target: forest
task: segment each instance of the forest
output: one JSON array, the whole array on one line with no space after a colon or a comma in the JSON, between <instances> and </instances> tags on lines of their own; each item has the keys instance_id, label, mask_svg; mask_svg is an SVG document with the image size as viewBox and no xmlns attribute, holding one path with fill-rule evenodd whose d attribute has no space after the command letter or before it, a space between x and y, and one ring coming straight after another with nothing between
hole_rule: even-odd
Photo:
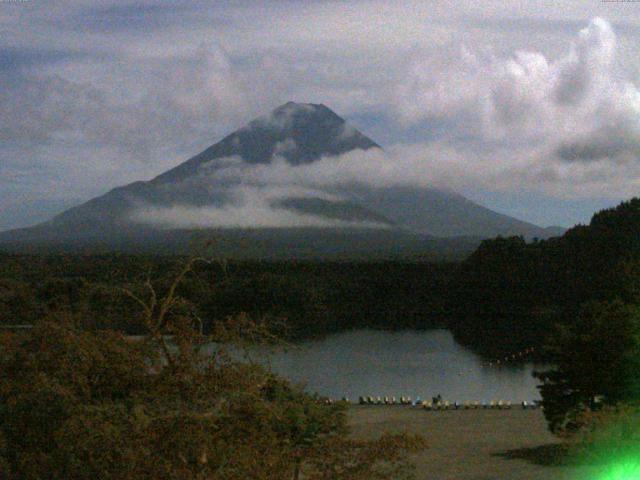
<instances>
[{"instance_id":1,"label":"forest","mask_svg":"<svg viewBox=\"0 0 640 480\"><path fill-rule=\"evenodd\" d=\"M405 263L225 262L214 261L197 263L191 275L178 286L180 295L188 301L193 313L202 319L206 330L214 322L242 312L254 318L285 329L282 333L293 339L305 338L351 328L422 328L444 326L446 315L444 301L452 266L447 264ZM138 333L135 320L138 308L123 292L123 288L142 290L147 279L152 278L162 286L170 280L186 259L182 257L154 257L119 255L84 256L62 255L39 256L19 255L2 255L0 259L0 320L5 325L31 324L45 312L63 310L78 316L85 327L120 330L132 334Z\"/></svg>"},{"instance_id":2,"label":"forest","mask_svg":"<svg viewBox=\"0 0 640 480\"><path fill-rule=\"evenodd\" d=\"M207 262L199 262L179 286L179 293L187 301L183 308L202 321L205 331L215 322L243 312L255 320L268 323L289 339L302 339L354 328L415 329L442 327L451 329L459 342L487 356L507 354L524 348L542 346L555 327L572 319L586 302L618 300L626 304L638 303L640 289L640 199L633 199L616 207L596 213L589 225L574 227L561 237L527 243L522 237L498 238L484 241L474 253L460 263L393 262L228 261L209 254ZM74 315L84 328L117 330L130 334L141 333L135 321L140 309L122 290L144 291L146 282L152 278L162 290L185 261L184 257L112 254L92 255L26 255L0 254L0 325L30 325L47 312L61 311Z\"/></svg>"},{"instance_id":3,"label":"forest","mask_svg":"<svg viewBox=\"0 0 640 480\"><path fill-rule=\"evenodd\" d=\"M561 237L527 243L521 237L499 238L484 241L472 255L457 267L448 291L450 320L448 324L460 342L487 350L498 339L508 338L507 345L513 347L529 345L542 346L555 331L556 326L570 324L587 303L619 301L629 305L638 305L640 298L640 199L635 198L614 208L601 211L594 215L589 225L579 225L569 230Z\"/></svg>"},{"instance_id":4,"label":"forest","mask_svg":"<svg viewBox=\"0 0 640 480\"><path fill-rule=\"evenodd\" d=\"M386 434L374 440L355 440L349 437L345 402L334 404L304 392L241 353L247 345L270 345L279 341L268 328L241 315L215 322L206 336L177 289L198 259L185 262L163 293L149 281L145 296L125 288L122 292L141 306L136 323L143 334L133 339L115 331L83 328L73 313L45 313L31 329L0 331L0 478L9 480L72 479L136 480L143 479L304 479L329 480L339 478L354 480L413 478L408 456L427 447L424 438L418 435ZM205 356L200 348L205 345L213 347Z\"/></svg>"},{"instance_id":5,"label":"forest","mask_svg":"<svg viewBox=\"0 0 640 480\"><path fill-rule=\"evenodd\" d=\"M534 345L539 356L554 366L538 373L544 415L552 433L583 436L577 445L594 456L623 451L637 459L638 431L627 426L639 424L640 373L640 198L595 214L589 225L572 228L563 237L527 243L520 237L489 239L461 263L341 262L229 262L211 255L199 257L108 255L0 255L0 339L0 476L11 479L38 478L239 478L387 479L412 478L410 455L428 445L424 438L393 434L365 442L350 439L344 404L327 405L259 366L228 354L249 345L303 339L353 328L450 328L459 342L489 357ZM208 359L198 353L203 344L219 346Z\"/></svg>"}]
</instances>

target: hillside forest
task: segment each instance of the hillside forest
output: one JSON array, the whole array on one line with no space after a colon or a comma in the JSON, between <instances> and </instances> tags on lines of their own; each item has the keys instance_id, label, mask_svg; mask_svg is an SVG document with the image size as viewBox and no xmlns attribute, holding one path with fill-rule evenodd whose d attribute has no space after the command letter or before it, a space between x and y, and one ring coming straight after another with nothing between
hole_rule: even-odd
<instances>
[{"instance_id":1,"label":"hillside forest","mask_svg":"<svg viewBox=\"0 0 640 480\"><path fill-rule=\"evenodd\" d=\"M520 237L487 239L464 261L457 263L409 262L355 262L257 261L233 262L222 259L198 263L178 287L185 311L201 320L206 331L217 321L243 312L252 318L269 324L285 337L297 340L355 328L401 329L450 328L459 342L489 357L543 345L556 326L570 322L585 303L618 300L626 304L637 304L640 291L640 199L633 199L614 208L596 213L589 225L578 225L557 238L528 242ZM91 255L24 255L0 254L0 325L32 324L46 313L63 311L74 316L83 328L116 330L131 334L141 333L135 320L140 308L122 289L143 293L150 278L160 291L164 290L185 261L184 257L111 254Z\"/></svg>"}]
</instances>

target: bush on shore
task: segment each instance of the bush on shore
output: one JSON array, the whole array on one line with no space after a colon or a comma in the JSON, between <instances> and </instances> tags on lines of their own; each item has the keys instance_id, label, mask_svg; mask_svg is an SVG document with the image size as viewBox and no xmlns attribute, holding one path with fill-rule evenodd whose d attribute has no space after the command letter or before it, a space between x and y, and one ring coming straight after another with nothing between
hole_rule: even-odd
<instances>
[{"instance_id":1,"label":"bush on shore","mask_svg":"<svg viewBox=\"0 0 640 480\"><path fill-rule=\"evenodd\" d=\"M421 437L385 436L373 442L359 442L349 439L344 405L327 405L236 353L248 344L273 340L266 328L240 315L215 324L210 335L203 335L200 321L176 293L176 287L190 271L193 262L188 263L161 297L149 281L147 294L125 292L140 306L140 324L149 333L137 341L112 331L80 329L71 315L60 314L40 320L31 331L0 334L0 477L10 480L62 479L140 480L150 479L265 479L410 479L409 453L425 447Z\"/></svg>"}]
</instances>

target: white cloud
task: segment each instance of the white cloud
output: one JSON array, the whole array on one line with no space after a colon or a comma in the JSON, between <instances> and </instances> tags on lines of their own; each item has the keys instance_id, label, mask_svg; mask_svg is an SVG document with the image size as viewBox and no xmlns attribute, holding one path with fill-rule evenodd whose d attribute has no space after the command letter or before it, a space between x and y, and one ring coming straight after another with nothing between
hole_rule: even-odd
<instances>
[{"instance_id":1,"label":"white cloud","mask_svg":"<svg viewBox=\"0 0 640 480\"><path fill-rule=\"evenodd\" d=\"M282 142L277 142L274 148L274 154L279 155L285 154L287 153L294 152L298 147L296 143L293 139L289 138Z\"/></svg>"},{"instance_id":2,"label":"white cloud","mask_svg":"<svg viewBox=\"0 0 640 480\"><path fill-rule=\"evenodd\" d=\"M277 202L289 198L315 198L330 201L340 200L338 196L294 186L289 187L245 185L231 187L232 202L222 205L195 206L191 205L175 205L167 207L151 205L139 205L132 212L129 218L135 222L148 224L163 228L255 228L316 227L385 228L385 225L368 221L350 221L330 218L301 212L281 206Z\"/></svg>"},{"instance_id":3,"label":"white cloud","mask_svg":"<svg viewBox=\"0 0 640 480\"><path fill-rule=\"evenodd\" d=\"M353 186L364 186L372 188L403 187L432 188L462 192L480 189L498 192L536 192L555 197L570 199L608 196L614 187L621 197L634 196L640 186L640 161L631 161L612 165L610 161L570 162L559 159L548 145L492 145L466 149L446 142L433 142L420 144L392 146L384 151L379 149L355 150L336 157L324 157L312 163L294 166L282 158L276 158L269 164L249 164L238 158L217 159L204 166L197 181L217 189L240 185L272 189L277 188L281 195L293 195L296 189L301 188L316 192L326 192L347 198Z\"/></svg>"},{"instance_id":4,"label":"white cloud","mask_svg":"<svg viewBox=\"0 0 640 480\"><path fill-rule=\"evenodd\" d=\"M233 67L222 49L216 45L201 45L189 57L156 64L145 72L147 85L143 94L129 98L122 98L122 88L135 92L139 78L121 80L121 84L116 77L108 89L99 88L91 84L72 81L56 75L34 74L14 80L15 85L0 92L0 139L6 142L42 143L73 136L75 142L98 146L114 146L137 161L147 161L160 151L169 139L173 148L190 143L204 135L242 121L251 111L252 95L248 80ZM9 84L12 80L5 75L5 83Z\"/></svg>"},{"instance_id":5,"label":"white cloud","mask_svg":"<svg viewBox=\"0 0 640 480\"><path fill-rule=\"evenodd\" d=\"M436 117L449 117L451 124L466 132L473 132L477 146L473 150L463 143L451 144L456 157L469 167L462 175L468 182L487 183L486 188L525 189L538 190L558 196L585 196L611 193L636 195L640 170L640 89L624 77L617 67L617 39L611 27L604 19L595 18L582 30L565 55L556 60L549 60L541 52L519 51L506 59L492 54L475 54L464 48L457 63L453 62L448 70L440 72L435 78L429 73L432 66L428 61L416 64L399 91L398 98L399 112L406 122L415 122ZM427 146L424 154L429 157L432 146ZM452 187L462 182L453 180ZM483 157L494 157L489 162ZM470 129L469 122L477 126Z\"/></svg>"},{"instance_id":6,"label":"white cloud","mask_svg":"<svg viewBox=\"0 0 640 480\"><path fill-rule=\"evenodd\" d=\"M118 185L156 175L209 145L254 117L288 100L324 103L343 115L355 115L374 111L389 115L399 104L405 121L437 117L451 119L452 130L423 148L424 157L438 158L445 149L447 157L460 159L460 167L451 167L472 182L469 165L485 163L467 143L471 136L486 142L528 142L543 158L537 163L527 156L532 169L563 170L561 165L546 166L548 152L569 162L579 158L597 164L602 153L614 152L620 173L637 147L637 90L618 69L622 63L628 72L640 73L639 9L632 5L572 0L559 3L484 1L453 9L450 1L384 0L357 0L326 2L204 2L198 1L152 2L68 0L44 5L40 2L0 2L0 69L8 64L10 73L0 75L0 175L21 169L24 177L35 171L44 192L57 189L56 196L89 197ZM595 22L568 53L567 39L576 25L595 15L606 16L623 36L616 40L604 23ZM19 68L3 62L5 52L54 57ZM494 155L508 163L488 170L503 171L528 162L512 158L526 153L524 148L508 154L501 145ZM382 131L403 131L407 125L385 120ZM443 172L437 183L453 177L452 187L465 182ZM455 63L460 43L470 47ZM609 139L609 146L590 144L601 138ZM421 59L408 69L406 57ZM37 192L32 179L27 190ZM455 143L449 142L448 134L456 134ZM394 96L398 83L404 87ZM573 180L565 188L575 189Z\"/></svg>"},{"instance_id":7,"label":"white cloud","mask_svg":"<svg viewBox=\"0 0 640 480\"><path fill-rule=\"evenodd\" d=\"M491 53L475 54L464 47L457 62L451 62L447 70L441 72L435 77L429 73L433 67L428 60L413 66L413 71L399 89L397 100L400 115L407 121L413 122L432 117L455 116L466 111L464 122L476 121L476 135L486 140L504 140L512 143L539 142L562 144L591 136L600 130L613 127L621 133L633 137L631 143L639 137L640 105L640 91L631 83L622 79L615 66L616 52L616 37L609 24L597 17L582 31L565 56L555 61L549 60L540 52L520 51L507 58L497 57Z\"/></svg>"}]
</instances>

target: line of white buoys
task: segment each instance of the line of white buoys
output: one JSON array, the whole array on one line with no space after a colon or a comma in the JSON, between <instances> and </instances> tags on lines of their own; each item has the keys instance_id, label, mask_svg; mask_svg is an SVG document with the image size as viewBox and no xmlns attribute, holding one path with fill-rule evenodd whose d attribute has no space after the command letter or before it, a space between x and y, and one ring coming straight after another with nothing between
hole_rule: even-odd
<instances>
[{"instance_id":1,"label":"line of white buoys","mask_svg":"<svg viewBox=\"0 0 640 480\"><path fill-rule=\"evenodd\" d=\"M358 400L358 404L363 405L415 405L410 396L402 396L398 397L392 396L377 397L367 396L360 396Z\"/></svg>"},{"instance_id":2,"label":"line of white buoys","mask_svg":"<svg viewBox=\"0 0 640 480\"><path fill-rule=\"evenodd\" d=\"M459 410L482 409L494 409L501 410L512 409L514 405L511 401L493 400L489 402L470 401L460 402L457 401L453 402L447 400L429 401L424 401L417 397L415 401L411 401L411 397L400 396L398 400L394 397L382 397L360 396L358 400L358 405L401 405L416 406L428 410ZM524 409L535 409L539 407L539 402L535 401L522 401L519 405Z\"/></svg>"},{"instance_id":3,"label":"line of white buoys","mask_svg":"<svg viewBox=\"0 0 640 480\"><path fill-rule=\"evenodd\" d=\"M502 410L514 408L512 402L500 400L499 401L482 402L474 401L475 402L465 401L464 403L454 402L453 404L448 401L441 401L437 402L425 401L420 405L423 409L430 410L458 410L462 409L466 410L473 409L495 409ZM521 405L523 409L534 409L538 408L538 403L523 401Z\"/></svg>"},{"instance_id":4,"label":"line of white buoys","mask_svg":"<svg viewBox=\"0 0 640 480\"><path fill-rule=\"evenodd\" d=\"M512 361L521 360L528 356L532 355L536 351L535 347L529 347L524 349L506 356L489 361L482 362L480 365L484 367L498 367L503 366L507 364ZM472 367L465 369L458 372L458 375L461 376L468 374L474 371L475 367Z\"/></svg>"}]
</instances>

